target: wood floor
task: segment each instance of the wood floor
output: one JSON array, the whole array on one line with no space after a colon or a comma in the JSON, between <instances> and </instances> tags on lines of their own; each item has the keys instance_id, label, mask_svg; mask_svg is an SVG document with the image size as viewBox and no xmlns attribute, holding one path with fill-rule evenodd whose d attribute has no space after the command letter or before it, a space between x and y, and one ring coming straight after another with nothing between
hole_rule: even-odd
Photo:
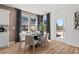
<instances>
[{"instance_id":1,"label":"wood floor","mask_svg":"<svg viewBox=\"0 0 79 59\"><path fill-rule=\"evenodd\" d=\"M79 52L79 48L77 47L71 46L61 42L51 40L50 42L49 40L49 46L45 47L43 47L35 48L35 54L78 54ZM12 44L8 47L6 48L0 48L0 54L32 54L32 48L31 47L27 47L25 53L24 52L24 47L23 49L24 45L24 43L21 48L22 49L18 49L18 47L19 43L14 44L16 43Z\"/></svg>"}]
</instances>

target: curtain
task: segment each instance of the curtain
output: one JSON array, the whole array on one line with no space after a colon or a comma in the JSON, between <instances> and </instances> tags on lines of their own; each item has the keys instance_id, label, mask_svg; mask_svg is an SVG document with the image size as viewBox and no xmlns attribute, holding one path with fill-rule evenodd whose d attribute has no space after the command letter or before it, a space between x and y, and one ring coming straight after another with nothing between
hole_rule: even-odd
<instances>
[{"instance_id":1,"label":"curtain","mask_svg":"<svg viewBox=\"0 0 79 59\"><path fill-rule=\"evenodd\" d=\"M46 17L47 19L47 33L49 33L49 40L50 38L50 13L47 13Z\"/></svg>"},{"instance_id":2,"label":"curtain","mask_svg":"<svg viewBox=\"0 0 79 59\"><path fill-rule=\"evenodd\" d=\"M16 37L15 42L19 42L20 40L19 36L20 28L19 30L20 26L21 22L20 24L21 18L21 10L20 9L16 9Z\"/></svg>"}]
</instances>

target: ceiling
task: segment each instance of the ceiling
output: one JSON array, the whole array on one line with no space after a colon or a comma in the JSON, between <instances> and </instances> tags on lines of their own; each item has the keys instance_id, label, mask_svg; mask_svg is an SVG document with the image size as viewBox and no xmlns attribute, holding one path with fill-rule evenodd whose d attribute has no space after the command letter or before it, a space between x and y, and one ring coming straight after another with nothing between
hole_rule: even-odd
<instances>
[{"instance_id":1,"label":"ceiling","mask_svg":"<svg viewBox=\"0 0 79 59\"><path fill-rule=\"evenodd\" d=\"M79 5L75 4L4 4L7 6L15 8L18 8L25 11L37 14L41 15L51 11L51 10L55 10L56 9L57 10L67 8L65 9L72 7L79 7Z\"/></svg>"}]
</instances>

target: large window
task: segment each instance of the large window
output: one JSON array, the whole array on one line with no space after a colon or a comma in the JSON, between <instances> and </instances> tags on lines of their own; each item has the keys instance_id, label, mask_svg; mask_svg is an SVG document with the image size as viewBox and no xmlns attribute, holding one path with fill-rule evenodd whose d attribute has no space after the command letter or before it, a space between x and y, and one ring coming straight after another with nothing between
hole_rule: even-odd
<instances>
[{"instance_id":1,"label":"large window","mask_svg":"<svg viewBox=\"0 0 79 59\"><path fill-rule=\"evenodd\" d=\"M21 31L28 31L28 25L29 27L28 20L28 16L26 15L22 15L21 18Z\"/></svg>"},{"instance_id":2,"label":"large window","mask_svg":"<svg viewBox=\"0 0 79 59\"><path fill-rule=\"evenodd\" d=\"M31 16L30 20L31 24L30 22L31 26L31 30L32 32L37 31L37 17L35 17Z\"/></svg>"},{"instance_id":3,"label":"large window","mask_svg":"<svg viewBox=\"0 0 79 59\"><path fill-rule=\"evenodd\" d=\"M22 31L26 31L33 32L37 31L37 16L31 16L28 14L22 14L21 17L21 23L20 30Z\"/></svg>"},{"instance_id":4,"label":"large window","mask_svg":"<svg viewBox=\"0 0 79 59\"><path fill-rule=\"evenodd\" d=\"M43 21L43 31L47 31L47 18L45 14Z\"/></svg>"}]
</instances>

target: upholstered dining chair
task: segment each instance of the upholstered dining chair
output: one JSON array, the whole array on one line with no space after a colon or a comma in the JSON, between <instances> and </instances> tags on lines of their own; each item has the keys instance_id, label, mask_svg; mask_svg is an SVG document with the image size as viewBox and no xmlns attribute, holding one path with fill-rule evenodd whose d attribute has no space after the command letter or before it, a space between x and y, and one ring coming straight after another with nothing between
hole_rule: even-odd
<instances>
[{"instance_id":1,"label":"upholstered dining chair","mask_svg":"<svg viewBox=\"0 0 79 59\"><path fill-rule=\"evenodd\" d=\"M34 36L29 35L25 36L25 44L24 51L25 53L26 45L33 46L33 54L35 51L35 46L38 42L38 40L34 40Z\"/></svg>"},{"instance_id":2,"label":"upholstered dining chair","mask_svg":"<svg viewBox=\"0 0 79 59\"><path fill-rule=\"evenodd\" d=\"M41 37L40 42L41 46L46 47L48 45L49 45L48 39L49 35L49 33L46 33L45 37Z\"/></svg>"},{"instance_id":3,"label":"upholstered dining chair","mask_svg":"<svg viewBox=\"0 0 79 59\"><path fill-rule=\"evenodd\" d=\"M48 43L49 37L49 33L47 33L46 42L46 43L49 47L49 41Z\"/></svg>"},{"instance_id":4,"label":"upholstered dining chair","mask_svg":"<svg viewBox=\"0 0 79 59\"><path fill-rule=\"evenodd\" d=\"M22 43L25 42L25 34L24 33L20 33L20 43L19 48L21 48Z\"/></svg>"}]
</instances>

